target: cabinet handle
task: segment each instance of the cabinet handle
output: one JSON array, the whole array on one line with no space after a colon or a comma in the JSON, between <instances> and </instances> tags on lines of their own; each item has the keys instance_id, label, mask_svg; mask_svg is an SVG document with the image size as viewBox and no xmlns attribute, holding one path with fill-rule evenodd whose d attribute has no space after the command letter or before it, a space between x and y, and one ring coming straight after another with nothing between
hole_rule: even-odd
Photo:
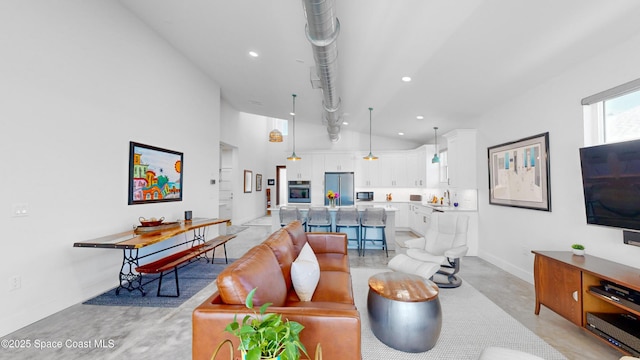
<instances>
[{"instance_id":1,"label":"cabinet handle","mask_svg":"<svg viewBox=\"0 0 640 360\"><path fill-rule=\"evenodd\" d=\"M574 291L572 294L572 296L574 300L574 301L578 302L578 291Z\"/></svg>"}]
</instances>

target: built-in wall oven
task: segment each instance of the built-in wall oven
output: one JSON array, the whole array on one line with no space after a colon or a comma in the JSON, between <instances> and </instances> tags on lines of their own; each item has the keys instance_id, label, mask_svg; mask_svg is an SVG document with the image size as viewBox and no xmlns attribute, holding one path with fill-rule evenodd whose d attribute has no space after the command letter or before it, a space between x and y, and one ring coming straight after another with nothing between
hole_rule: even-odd
<instances>
[{"instance_id":1,"label":"built-in wall oven","mask_svg":"<svg viewBox=\"0 0 640 360\"><path fill-rule=\"evenodd\" d=\"M311 203L311 188L310 181L288 181L288 203Z\"/></svg>"}]
</instances>

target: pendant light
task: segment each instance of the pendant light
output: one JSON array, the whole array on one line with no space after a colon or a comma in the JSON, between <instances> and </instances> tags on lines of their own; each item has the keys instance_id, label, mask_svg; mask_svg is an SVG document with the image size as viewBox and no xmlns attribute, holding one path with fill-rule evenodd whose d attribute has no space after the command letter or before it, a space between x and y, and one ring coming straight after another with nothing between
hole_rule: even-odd
<instances>
[{"instance_id":1,"label":"pendant light","mask_svg":"<svg viewBox=\"0 0 640 360\"><path fill-rule=\"evenodd\" d=\"M438 156L437 136L437 131L438 127L434 127L435 139L435 151L434 155L432 159L432 163L439 163L440 161L439 157Z\"/></svg>"},{"instance_id":2,"label":"pendant light","mask_svg":"<svg viewBox=\"0 0 640 360\"><path fill-rule=\"evenodd\" d=\"M277 129L273 129L269 134L269 142L283 142L283 136L281 132Z\"/></svg>"},{"instance_id":3,"label":"pendant light","mask_svg":"<svg viewBox=\"0 0 640 360\"><path fill-rule=\"evenodd\" d=\"M292 94L293 102L293 110L291 114L293 118L293 126L292 130L293 144L293 150L292 155L287 158L287 160L296 161L301 160L301 157L298 157L295 152L295 100L297 95L296 94Z\"/></svg>"},{"instance_id":4,"label":"pendant light","mask_svg":"<svg viewBox=\"0 0 640 360\"><path fill-rule=\"evenodd\" d=\"M373 109L373 108L370 107L369 109L370 113L370 151L368 155L363 158L363 159L371 161L372 160L376 160L379 158L372 154L371 147L371 131L372 127L371 125L372 121L371 117L371 113Z\"/></svg>"}]
</instances>

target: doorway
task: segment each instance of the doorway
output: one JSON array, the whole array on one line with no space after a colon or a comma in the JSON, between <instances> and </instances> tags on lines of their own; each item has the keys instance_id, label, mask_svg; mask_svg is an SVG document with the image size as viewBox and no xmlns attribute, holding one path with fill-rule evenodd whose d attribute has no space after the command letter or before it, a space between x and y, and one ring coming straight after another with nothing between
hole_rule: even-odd
<instances>
[{"instance_id":1,"label":"doorway","mask_svg":"<svg viewBox=\"0 0 640 360\"><path fill-rule=\"evenodd\" d=\"M234 159L234 153L235 149L233 146L220 142L219 181L219 218L233 220L233 185L232 181L233 177Z\"/></svg>"},{"instance_id":2,"label":"doorway","mask_svg":"<svg viewBox=\"0 0 640 360\"><path fill-rule=\"evenodd\" d=\"M285 205L287 202L287 185L286 166L282 165L276 165L276 205Z\"/></svg>"}]
</instances>

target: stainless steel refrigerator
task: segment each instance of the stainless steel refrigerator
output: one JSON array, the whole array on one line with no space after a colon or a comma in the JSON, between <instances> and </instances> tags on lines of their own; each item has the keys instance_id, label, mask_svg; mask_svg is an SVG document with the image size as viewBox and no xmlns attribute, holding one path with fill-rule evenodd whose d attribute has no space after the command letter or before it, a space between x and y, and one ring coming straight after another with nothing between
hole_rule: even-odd
<instances>
[{"instance_id":1,"label":"stainless steel refrigerator","mask_svg":"<svg viewBox=\"0 0 640 360\"><path fill-rule=\"evenodd\" d=\"M324 204L329 206L329 200L326 196L327 192L331 190L340 194L335 204L338 206L354 206L354 172L326 172L325 177Z\"/></svg>"}]
</instances>

